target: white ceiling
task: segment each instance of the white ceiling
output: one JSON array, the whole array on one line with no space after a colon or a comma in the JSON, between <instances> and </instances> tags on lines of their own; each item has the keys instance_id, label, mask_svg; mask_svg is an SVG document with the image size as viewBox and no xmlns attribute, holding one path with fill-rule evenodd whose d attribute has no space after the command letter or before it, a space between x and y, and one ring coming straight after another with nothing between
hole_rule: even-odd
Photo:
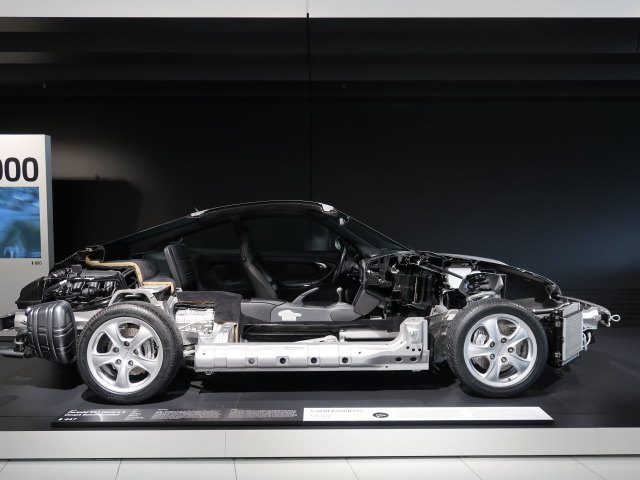
<instances>
[{"instance_id":1,"label":"white ceiling","mask_svg":"<svg viewBox=\"0 0 640 480\"><path fill-rule=\"evenodd\" d=\"M431 18L451 17L466 18L472 17L483 18L517 17L524 18L546 17L571 18L627 18L640 17L640 0L634 0L179 0L0 0L0 17L207 17L305 18L308 13L311 18L382 18L386 17Z\"/></svg>"}]
</instances>

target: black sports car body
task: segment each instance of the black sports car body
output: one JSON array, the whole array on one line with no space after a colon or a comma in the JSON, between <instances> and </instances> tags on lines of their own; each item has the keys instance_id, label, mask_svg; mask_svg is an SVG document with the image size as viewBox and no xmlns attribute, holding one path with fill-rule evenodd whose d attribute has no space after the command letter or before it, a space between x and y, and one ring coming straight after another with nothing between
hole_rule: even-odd
<instances>
[{"instance_id":1,"label":"black sports car body","mask_svg":"<svg viewBox=\"0 0 640 480\"><path fill-rule=\"evenodd\" d=\"M15 346L2 348L1 354L12 357L39 357L61 363L76 362L86 384L105 399L117 403L137 403L163 391L182 365L209 374L221 371L279 371L428 370L432 365L446 363L468 388L484 396L501 397L516 395L535 383L546 364L560 368L586 351L597 327L620 319L603 307L564 296L558 286L543 276L490 259L416 250L405 247L330 206L309 201L278 201L244 204L201 211L101 246L89 247L56 264L49 275L26 285L17 301L18 311L2 318L4 329L15 329Z\"/></svg>"}]
</instances>

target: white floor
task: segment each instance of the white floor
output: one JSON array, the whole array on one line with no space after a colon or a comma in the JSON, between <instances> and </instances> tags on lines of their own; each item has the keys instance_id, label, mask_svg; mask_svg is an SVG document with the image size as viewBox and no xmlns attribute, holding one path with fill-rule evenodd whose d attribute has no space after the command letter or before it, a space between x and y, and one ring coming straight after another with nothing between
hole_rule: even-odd
<instances>
[{"instance_id":1,"label":"white floor","mask_svg":"<svg viewBox=\"0 0 640 480\"><path fill-rule=\"evenodd\" d=\"M179 478L214 478L218 480L326 480L382 480L395 479L511 480L515 478L522 480L536 479L555 480L579 479L584 480L640 480L640 456L591 456L587 457L474 457L420 458L360 458L298 459L156 460L0 460L0 480L40 480L44 478L72 480L138 480L145 478L156 480L175 480Z\"/></svg>"}]
</instances>

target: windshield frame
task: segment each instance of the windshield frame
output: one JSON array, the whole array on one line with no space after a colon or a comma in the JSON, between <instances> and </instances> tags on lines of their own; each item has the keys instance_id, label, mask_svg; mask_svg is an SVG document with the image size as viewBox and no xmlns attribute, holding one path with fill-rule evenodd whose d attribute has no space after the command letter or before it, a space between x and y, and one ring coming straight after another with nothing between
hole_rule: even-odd
<instances>
[{"instance_id":1,"label":"windshield frame","mask_svg":"<svg viewBox=\"0 0 640 480\"><path fill-rule=\"evenodd\" d=\"M407 251L413 251L413 249L406 246L393 239L355 218L341 211L335 210L332 212L325 213L325 218L328 217L326 224L342 237L352 243L369 256L373 256L384 253Z\"/></svg>"}]
</instances>

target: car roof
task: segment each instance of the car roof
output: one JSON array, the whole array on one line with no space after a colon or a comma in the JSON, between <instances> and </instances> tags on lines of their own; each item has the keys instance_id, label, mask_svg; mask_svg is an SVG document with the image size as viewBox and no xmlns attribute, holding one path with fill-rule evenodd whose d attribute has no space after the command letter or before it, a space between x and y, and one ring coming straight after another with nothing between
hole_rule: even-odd
<instances>
[{"instance_id":1,"label":"car roof","mask_svg":"<svg viewBox=\"0 0 640 480\"><path fill-rule=\"evenodd\" d=\"M188 229L189 225L213 222L227 218L266 215L274 213L287 213L292 214L313 211L321 213L338 213L332 206L319 202L304 200L273 200L269 201L260 201L235 204L211 208L203 210L198 210L190 214L140 231L104 244L105 248L109 246L132 244L176 230Z\"/></svg>"},{"instance_id":2,"label":"car roof","mask_svg":"<svg viewBox=\"0 0 640 480\"><path fill-rule=\"evenodd\" d=\"M332 206L319 202L304 200L271 200L269 201L263 201L249 202L216 207L191 213L188 217L197 217L219 213L230 214L263 213L268 213L286 211L305 211L310 208L327 213L336 211Z\"/></svg>"}]
</instances>

